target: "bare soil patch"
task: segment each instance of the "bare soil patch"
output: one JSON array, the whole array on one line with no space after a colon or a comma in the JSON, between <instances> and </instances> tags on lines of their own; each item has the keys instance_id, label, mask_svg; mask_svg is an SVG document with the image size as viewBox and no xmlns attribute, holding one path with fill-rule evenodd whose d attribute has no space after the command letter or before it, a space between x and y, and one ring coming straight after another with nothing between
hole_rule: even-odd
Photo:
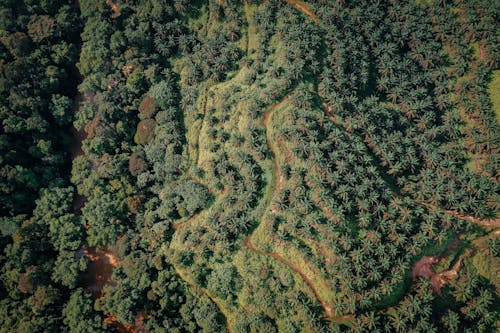
<instances>
[{"instance_id":1,"label":"bare soil patch","mask_svg":"<svg viewBox=\"0 0 500 333\"><path fill-rule=\"evenodd\" d=\"M115 316L111 315L107 316L104 320L105 323L114 327L118 333L147 333L149 332L146 328L142 326L143 320L149 317L143 310L136 315L134 323L121 324Z\"/></svg>"},{"instance_id":2,"label":"bare soil patch","mask_svg":"<svg viewBox=\"0 0 500 333\"><path fill-rule=\"evenodd\" d=\"M412 276L414 279L418 277L429 278L431 282L431 285L435 293L440 293L442 287L448 283L456 277L463 258L459 258L452 268L438 273L435 272L433 266L441 261L443 258L439 256L423 256L414 266L412 270Z\"/></svg>"},{"instance_id":3,"label":"bare soil patch","mask_svg":"<svg viewBox=\"0 0 500 333\"><path fill-rule=\"evenodd\" d=\"M312 11L299 1L295 0L287 0L287 3L292 5L296 7L297 9L305 14L311 18L316 25L319 23L319 20L315 14L311 12Z\"/></svg>"},{"instance_id":4,"label":"bare soil patch","mask_svg":"<svg viewBox=\"0 0 500 333\"><path fill-rule=\"evenodd\" d=\"M87 257L90 261L89 267L83 276L83 286L97 298L102 296L102 290L105 285L116 285L117 281L111 279L113 268L118 267L121 263L118 257L114 254L106 249L99 250L85 245L78 251L78 254Z\"/></svg>"}]
</instances>

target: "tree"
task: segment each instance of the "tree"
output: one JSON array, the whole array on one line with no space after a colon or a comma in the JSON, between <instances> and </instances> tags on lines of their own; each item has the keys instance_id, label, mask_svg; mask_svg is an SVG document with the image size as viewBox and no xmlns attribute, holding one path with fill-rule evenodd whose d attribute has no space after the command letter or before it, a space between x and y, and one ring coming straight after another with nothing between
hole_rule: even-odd
<instances>
[{"instance_id":1,"label":"tree","mask_svg":"<svg viewBox=\"0 0 500 333\"><path fill-rule=\"evenodd\" d=\"M56 94L52 96L52 100L51 111L54 117L57 124L61 126L67 126L71 124L72 118L72 108L73 104L71 99L66 96Z\"/></svg>"},{"instance_id":2,"label":"tree","mask_svg":"<svg viewBox=\"0 0 500 333\"><path fill-rule=\"evenodd\" d=\"M103 323L101 317L93 309L93 301L91 295L86 293L80 288L74 291L62 311L64 317L63 321L71 333L82 333L103 332L107 331L106 327Z\"/></svg>"},{"instance_id":3,"label":"tree","mask_svg":"<svg viewBox=\"0 0 500 333\"><path fill-rule=\"evenodd\" d=\"M218 266L210 275L207 281L207 288L214 291L220 298L227 299L231 295L232 295L241 287L241 283L237 272L233 265L228 264L224 264Z\"/></svg>"},{"instance_id":4,"label":"tree","mask_svg":"<svg viewBox=\"0 0 500 333\"><path fill-rule=\"evenodd\" d=\"M211 195L209 191L203 186L191 180L184 180L186 181L181 181L175 190L178 196L178 200L176 204L178 212L181 217L188 217L193 215L199 210L204 208L211 199Z\"/></svg>"},{"instance_id":5,"label":"tree","mask_svg":"<svg viewBox=\"0 0 500 333\"><path fill-rule=\"evenodd\" d=\"M156 123L154 120L150 119L146 119L140 121L137 126L136 134L134 137L134 141L138 144L144 145L145 144L152 140L155 132Z\"/></svg>"},{"instance_id":6,"label":"tree","mask_svg":"<svg viewBox=\"0 0 500 333\"><path fill-rule=\"evenodd\" d=\"M156 100L153 98L149 96L145 96L141 102L139 106L139 110L140 114L146 118L152 118L155 114L157 110L158 106Z\"/></svg>"}]
</instances>

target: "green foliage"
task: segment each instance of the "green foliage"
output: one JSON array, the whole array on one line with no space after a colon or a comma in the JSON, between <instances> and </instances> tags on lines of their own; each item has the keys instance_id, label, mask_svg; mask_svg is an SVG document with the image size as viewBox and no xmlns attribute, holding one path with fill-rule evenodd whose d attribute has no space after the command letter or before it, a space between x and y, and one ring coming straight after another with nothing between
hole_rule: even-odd
<instances>
[{"instance_id":1,"label":"green foliage","mask_svg":"<svg viewBox=\"0 0 500 333\"><path fill-rule=\"evenodd\" d=\"M143 145L147 143L152 140L155 132L154 131L156 126L156 122L154 120L150 119L146 119L140 121L137 126L136 135L135 133L134 141L138 144Z\"/></svg>"},{"instance_id":2,"label":"green foliage","mask_svg":"<svg viewBox=\"0 0 500 333\"><path fill-rule=\"evenodd\" d=\"M181 181L177 187L174 192L177 194L178 201L176 203L177 210L181 217L191 216L201 209L205 208L211 197L211 195L207 189L201 185L197 183L190 180Z\"/></svg>"},{"instance_id":3,"label":"green foliage","mask_svg":"<svg viewBox=\"0 0 500 333\"><path fill-rule=\"evenodd\" d=\"M139 151L132 154L131 155L129 161L129 169L130 173L134 176L138 176L139 175L147 170L147 163L145 159L145 156L144 151Z\"/></svg>"},{"instance_id":4,"label":"green foliage","mask_svg":"<svg viewBox=\"0 0 500 333\"><path fill-rule=\"evenodd\" d=\"M105 327L100 316L93 311L93 301L91 295L85 292L80 288L73 292L68 302L62 311L64 318L64 323L69 328L69 332L74 333L101 332L106 332Z\"/></svg>"},{"instance_id":5,"label":"green foliage","mask_svg":"<svg viewBox=\"0 0 500 333\"><path fill-rule=\"evenodd\" d=\"M104 245L113 244L117 239L124 227L120 218L123 216L123 209L118 201L109 192L89 199L82 210L82 214L84 217L84 222L90 227L88 231L87 230L89 245L94 246L98 245L102 246Z\"/></svg>"},{"instance_id":6,"label":"green foliage","mask_svg":"<svg viewBox=\"0 0 500 333\"><path fill-rule=\"evenodd\" d=\"M229 264L228 264L218 266L214 271L212 271L207 281L207 286L209 289L214 291L217 295L223 299L227 299L230 295L234 295L241 287L241 283L236 270L235 267Z\"/></svg>"},{"instance_id":7,"label":"green foliage","mask_svg":"<svg viewBox=\"0 0 500 333\"><path fill-rule=\"evenodd\" d=\"M73 117L71 113L73 104L71 99L66 96L54 95L52 97L52 103L51 110L57 124L63 126L67 126L71 124Z\"/></svg>"},{"instance_id":8,"label":"green foliage","mask_svg":"<svg viewBox=\"0 0 500 333\"><path fill-rule=\"evenodd\" d=\"M136 331L168 332L494 332L498 321L497 239L473 240L484 231L469 224L483 218L494 218L498 209L498 132L494 88L498 59L497 8L488 1L319 1L104 1L8 0L0 3L0 224L0 332L102 332L120 330L123 324ZM444 258L433 269L448 268L459 251L464 256L457 274L436 293L427 279L412 277L412 265L429 251ZM454 248L449 235L466 235L472 249Z\"/></svg>"},{"instance_id":9,"label":"green foliage","mask_svg":"<svg viewBox=\"0 0 500 333\"><path fill-rule=\"evenodd\" d=\"M141 102L139 106L139 110L140 114L146 118L150 118L153 117L157 110L157 103L155 99L149 96L145 96Z\"/></svg>"},{"instance_id":10,"label":"green foliage","mask_svg":"<svg viewBox=\"0 0 500 333\"><path fill-rule=\"evenodd\" d=\"M79 130L83 129L85 125L91 121L94 118L95 114L95 109L92 103L88 102L89 101L85 101L80 104L79 109L75 116L75 120L73 124L77 130Z\"/></svg>"}]
</instances>

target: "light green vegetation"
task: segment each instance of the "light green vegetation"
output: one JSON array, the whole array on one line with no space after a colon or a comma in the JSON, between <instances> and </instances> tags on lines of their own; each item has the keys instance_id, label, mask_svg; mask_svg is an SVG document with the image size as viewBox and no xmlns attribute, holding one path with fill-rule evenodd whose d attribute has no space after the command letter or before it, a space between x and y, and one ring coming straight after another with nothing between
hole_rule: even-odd
<instances>
[{"instance_id":1,"label":"light green vegetation","mask_svg":"<svg viewBox=\"0 0 500 333\"><path fill-rule=\"evenodd\" d=\"M67 332L241 333L468 332L493 332L497 327L497 265L499 249L495 218L498 208L498 90L496 13L486 0L456 1L232 1L228 0L76 1L18 1L0 3L0 162L0 333ZM426 269L413 269L426 256Z\"/></svg>"},{"instance_id":2,"label":"light green vegetation","mask_svg":"<svg viewBox=\"0 0 500 333\"><path fill-rule=\"evenodd\" d=\"M488 87L488 89L493 106L493 109L495 113L497 122L500 126L500 70L494 70L492 75L492 79Z\"/></svg>"}]
</instances>

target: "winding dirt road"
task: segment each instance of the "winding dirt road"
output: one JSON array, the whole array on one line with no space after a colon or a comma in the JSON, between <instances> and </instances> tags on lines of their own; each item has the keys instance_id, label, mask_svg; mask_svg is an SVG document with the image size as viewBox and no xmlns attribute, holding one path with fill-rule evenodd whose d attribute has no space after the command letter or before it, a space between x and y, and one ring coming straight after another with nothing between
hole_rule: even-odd
<instances>
[{"instance_id":1,"label":"winding dirt road","mask_svg":"<svg viewBox=\"0 0 500 333\"><path fill-rule=\"evenodd\" d=\"M332 308L332 306L325 302L320 294L315 287L311 278L298 266L293 264L277 253L273 252L267 253L255 247L255 246L252 242L252 235L248 235L244 241L244 246L248 249L260 255L271 257L285 265L295 272L299 274L312 291L318 301L322 306L325 312L325 318L333 322L340 324L350 325L354 315L337 316ZM271 190L268 193L268 197L263 199L266 203L266 209L260 218L260 223L264 223L264 219L266 212L270 205L271 201L279 187L283 183L284 179L280 176L279 182L277 180L280 169L279 163L277 157L279 152L271 135L272 117L273 111L282 104L291 94L291 92L286 95L278 102L272 105L265 111L261 120L261 125L265 127L266 131L266 137L268 146L273 156L272 180L269 185Z\"/></svg>"}]
</instances>

